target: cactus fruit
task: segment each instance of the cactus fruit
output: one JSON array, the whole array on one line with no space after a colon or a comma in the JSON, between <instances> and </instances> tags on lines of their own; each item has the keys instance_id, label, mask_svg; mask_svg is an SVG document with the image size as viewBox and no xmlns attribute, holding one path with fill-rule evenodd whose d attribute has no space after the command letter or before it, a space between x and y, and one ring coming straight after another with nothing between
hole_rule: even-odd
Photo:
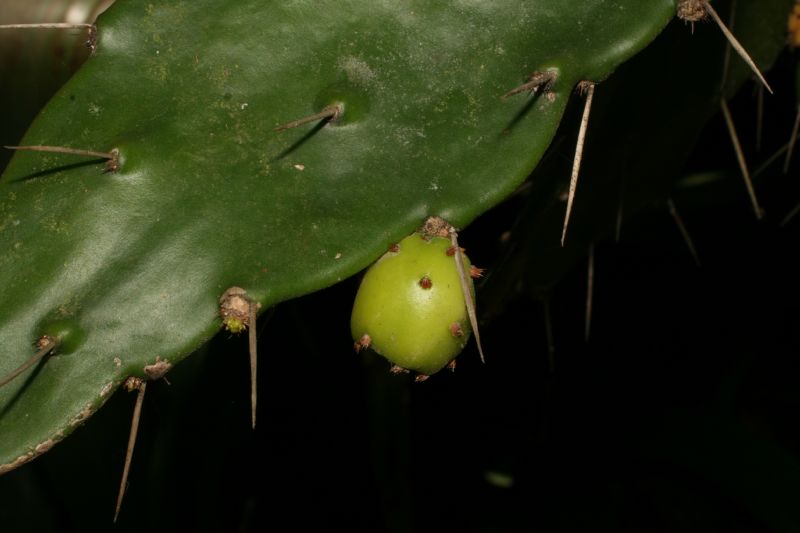
<instances>
[{"instance_id":1,"label":"cactus fruit","mask_svg":"<svg viewBox=\"0 0 800 533\"><path fill-rule=\"evenodd\" d=\"M407 237L394 246L366 271L356 296L351 319L351 330L358 351L369 347L396 365L395 371L402 369L415 371L424 376L433 374L455 359L465 346L472 332L461 277L470 278L470 263L463 251L458 251L463 259L461 272L455 260L456 251L449 238L439 235L430 235L421 231ZM470 280L468 297L473 298L474 291Z\"/></svg>"}]
</instances>

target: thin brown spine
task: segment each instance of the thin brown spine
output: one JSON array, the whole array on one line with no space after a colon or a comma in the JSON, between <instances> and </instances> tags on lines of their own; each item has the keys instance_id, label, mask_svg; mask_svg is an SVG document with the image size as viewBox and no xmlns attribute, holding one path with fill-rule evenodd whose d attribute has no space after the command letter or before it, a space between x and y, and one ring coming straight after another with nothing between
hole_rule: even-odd
<instances>
[{"instance_id":1,"label":"thin brown spine","mask_svg":"<svg viewBox=\"0 0 800 533\"><path fill-rule=\"evenodd\" d=\"M561 242L562 248L564 245L568 226L572 210L580 168L582 160L586 134L588 127L591 110L595 87L595 82L583 81L578 86L579 90L586 93L586 97L577 140L572 169L566 211L562 231Z\"/></svg>"},{"instance_id":2,"label":"thin brown spine","mask_svg":"<svg viewBox=\"0 0 800 533\"><path fill-rule=\"evenodd\" d=\"M249 310L248 308L250 326L248 332L248 339L250 360L251 380L251 419L252 429L255 429L256 421L257 391L257 347L256 322L256 318L258 305L254 302L250 301Z\"/></svg>"},{"instance_id":3,"label":"thin brown spine","mask_svg":"<svg viewBox=\"0 0 800 533\"><path fill-rule=\"evenodd\" d=\"M742 173L749 196L757 219L761 219L763 215L763 211L759 204L742 148L736 130L727 102L723 99L721 102L721 108L727 128L737 159L738 164Z\"/></svg>"},{"instance_id":4,"label":"thin brown spine","mask_svg":"<svg viewBox=\"0 0 800 533\"><path fill-rule=\"evenodd\" d=\"M454 256L459 279L471 326L473 330L481 361L485 364L485 359L480 339L475 302L469 287L469 274L465 271L462 253L455 253ZM460 250L457 238L457 233L454 227L449 228L451 243L456 250Z\"/></svg>"},{"instance_id":5,"label":"thin brown spine","mask_svg":"<svg viewBox=\"0 0 800 533\"><path fill-rule=\"evenodd\" d=\"M122 476L119 489L118 494L113 522L116 523L120 511L126 488L131 463L138 433L138 429L141 416L141 411L145 394L147 381L134 377L129 377L125 385L130 390L138 390L136 401L134 408Z\"/></svg>"},{"instance_id":6,"label":"thin brown spine","mask_svg":"<svg viewBox=\"0 0 800 533\"><path fill-rule=\"evenodd\" d=\"M0 25L0 30L5 29L86 29L90 31L95 28L95 24L85 23L75 23L59 22L57 23L35 23L13 24L4 24Z\"/></svg>"},{"instance_id":7,"label":"thin brown spine","mask_svg":"<svg viewBox=\"0 0 800 533\"><path fill-rule=\"evenodd\" d=\"M526 93L535 94L540 91L544 93L549 92L551 87L558 77L557 71L553 70L547 70L543 71L537 71L530 74L527 82L512 89L503 95L500 99L506 99L517 94Z\"/></svg>"},{"instance_id":8,"label":"thin brown spine","mask_svg":"<svg viewBox=\"0 0 800 533\"><path fill-rule=\"evenodd\" d=\"M56 153L98 158L107 160L105 166L105 170L109 172L116 172L120 167L120 163L119 159L120 155L119 150L115 148L108 152L81 149L59 146L40 145L10 146L6 145L4 148L17 151L30 151L50 153Z\"/></svg>"},{"instance_id":9,"label":"thin brown spine","mask_svg":"<svg viewBox=\"0 0 800 533\"><path fill-rule=\"evenodd\" d=\"M786 225L799 213L800 213L800 203L798 203L782 220L780 224L781 228L782 227Z\"/></svg>"},{"instance_id":10,"label":"thin brown spine","mask_svg":"<svg viewBox=\"0 0 800 533\"><path fill-rule=\"evenodd\" d=\"M672 198L668 198L667 203L668 209L679 230L696 265L699 267L701 266L700 258L693 241L685 225L681 216L676 207Z\"/></svg>"},{"instance_id":11,"label":"thin brown spine","mask_svg":"<svg viewBox=\"0 0 800 533\"><path fill-rule=\"evenodd\" d=\"M54 351L60 343L59 339L50 337L47 337L47 341L43 344L39 346L39 350L21 365L11 372L0 379L0 387L4 386L13 380L32 366L44 357Z\"/></svg>"},{"instance_id":12,"label":"thin brown spine","mask_svg":"<svg viewBox=\"0 0 800 533\"><path fill-rule=\"evenodd\" d=\"M725 48L723 59L723 65L720 86L720 91L724 92L725 85L727 81L730 64L731 52L731 44L729 41ZM729 20L727 26L732 30L735 26L736 4L736 0L731 0Z\"/></svg>"},{"instance_id":13,"label":"thin brown spine","mask_svg":"<svg viewBox=\"0 0 800 533\"><path fill-rule=\"evenodd\" d=\"M341 115L343 111L343 108L341 104L329 106L319 112L290 122L286 123L274 128L274 131L283 131L301 126L313 122L322 120L333 121L337 120Z\"/></svg>"},{"instance_id":14,"label":"thin brown spine","mask_svg":"<svg viewBox=\"0 0 800 533\"><path fill-rule=\"evenodd\" d=\"M706 11L717 24L724 35L732 47L758 78L760 81L771 94L775 94L772 89L751 57L745 49L727 27L716 11L707 0L700 0Z\"/></svg>"}]
</instances>

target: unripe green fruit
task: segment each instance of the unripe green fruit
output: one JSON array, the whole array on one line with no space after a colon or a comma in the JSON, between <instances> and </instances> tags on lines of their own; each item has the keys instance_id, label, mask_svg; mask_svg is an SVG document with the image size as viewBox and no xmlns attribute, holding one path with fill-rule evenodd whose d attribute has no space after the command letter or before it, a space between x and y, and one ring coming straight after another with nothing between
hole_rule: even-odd
<instances>
[{"instance_id":1,"label":"unripe green fruit","mask_svg":"<svg viewBox=\"0 0 800 533\"><path fill-rule=\"evenodd\" d=\"M363 279L355 300L351 320L351 332L358 346L371 348L400 367L427 375L437 372L457 356L465 346L471 333L470 325L458 270L450 240L440 237L424 237L416 233L401 241L369 268ZM468 280L470 263L462 251L462 257ZM471 278L468 285L472 291Z\"/></svg>"}]
</instances>

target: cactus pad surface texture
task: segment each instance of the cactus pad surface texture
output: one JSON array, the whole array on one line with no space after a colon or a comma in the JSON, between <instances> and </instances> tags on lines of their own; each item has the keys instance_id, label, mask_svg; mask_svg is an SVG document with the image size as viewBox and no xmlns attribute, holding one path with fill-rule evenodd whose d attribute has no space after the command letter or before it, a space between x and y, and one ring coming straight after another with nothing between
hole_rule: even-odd
<instances>
[{"instance_id":1,"label":"cactus pad surface texture","mask_svg":"<svg viewBox=\"0 0 800 533\"><path fill-rule=\"evenodd\" d=\"M39 115L21 143L119 152L119 170L107 173L95 159L66 154L18 152L0 181L0 375L14 370L34 352L37 339L51 331L64 336L60 350L0 390L0 473L10 470L45 452L91 415L129 375L146 377L145 367L159 361L177 363L219 331L218 298L229 286L241 286L263 308L326 287L360 271L429 215L439 215L460 228L510 194L526 178L548 146L576 84L583 80L600 81L651 41L676 13L673 0L420 1L198 1L118 2L98 19L96 52ZM501 97L535 72L553 69L558 75L546 94ZM338 105L337 118L276 132L276 126L317 112Z\"/></svg>"}]
</instances>

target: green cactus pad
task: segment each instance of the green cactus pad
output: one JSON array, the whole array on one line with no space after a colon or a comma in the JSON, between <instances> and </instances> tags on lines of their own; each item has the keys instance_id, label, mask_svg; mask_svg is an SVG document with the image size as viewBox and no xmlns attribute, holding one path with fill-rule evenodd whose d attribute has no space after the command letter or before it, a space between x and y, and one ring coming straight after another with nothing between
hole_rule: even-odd
<instances>
[{"instance_id":1,"label":"green cactus pad","mask_svg":"<svg viewBox=\"0 0 800 533\"><path fill-rule=\"evenodd\" d=\"M120 152L120 169L103 174L101 164L68 154L17 153L0 182L0 375L12 370L30 355L43 323L68 320L86 334L73 353L53 356L0 391L0 472L14 468L46 450L89 416L128 375L144 376L144 367L159 358L175 364L204 343L221 327L216 301L226 288L237 284L264 307L331 285L365 268L393 242L410 233L427 215L438 215L461 227L511 193L524 180L548 146L575 85L584 78L599 81L655 37L676 12L673 0L565 0L432 3L428 2L199 0L190 2L118 2L98 20L97 52L42 112L21 143ZM559 72L549 95L500 97L542 68ZM344 112L337 120L276 133L276 126L320 111L327 105L340 105Z\"/></svg>"}]
</instances>

